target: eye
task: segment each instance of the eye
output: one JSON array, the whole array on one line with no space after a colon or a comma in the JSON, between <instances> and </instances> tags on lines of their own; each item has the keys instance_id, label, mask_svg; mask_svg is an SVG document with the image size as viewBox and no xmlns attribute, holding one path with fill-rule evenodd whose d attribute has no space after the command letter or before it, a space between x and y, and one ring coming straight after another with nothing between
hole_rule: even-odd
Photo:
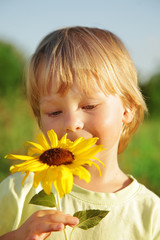
<instances>
[{"instance_id":1,"label":"eye","mask_svg":"<svg viewBox=\"0 0 160 240\"><path fill-rule=\"evenodd\" d=\"M52 112L48 114L49 117L56 116L60 115L62 112L63 111L54 111L56 112Z\"/></svg>"},{"instance_id":2,"label":"eye","mask_svg":"<svg viewBox=\"0 0 160 240\"><path fill-rule=\"evenodd\" d=\"M85 105L87 106L83 106L82 109L89 110L95 109L94 108L98 105Z\"/></svg>"}]
</instances>

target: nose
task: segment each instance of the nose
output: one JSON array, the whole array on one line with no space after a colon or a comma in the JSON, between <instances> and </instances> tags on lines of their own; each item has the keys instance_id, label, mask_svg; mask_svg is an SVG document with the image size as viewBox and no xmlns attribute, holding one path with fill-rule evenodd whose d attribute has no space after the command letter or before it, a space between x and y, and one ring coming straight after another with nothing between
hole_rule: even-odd
<instances>
[{"instance_id":1,"label":"nose","mask_svg":"<svg viewBox=\"0 0 160 240\"><path fill-rule=\"evenodd\" d=\"M83 120L82 120L77 112L71 112L73 113L68 113L65 120L65 131L68 132L75 132L75 131L83 129L84 125Z\"/></svg>"}]
</instances>

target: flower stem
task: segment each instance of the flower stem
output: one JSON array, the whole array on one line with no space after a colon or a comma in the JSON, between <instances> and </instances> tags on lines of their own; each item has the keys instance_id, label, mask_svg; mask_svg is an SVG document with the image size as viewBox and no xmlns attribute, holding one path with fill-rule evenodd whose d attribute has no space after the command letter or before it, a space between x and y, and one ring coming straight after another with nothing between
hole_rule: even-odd
<instances>
[{"instance_id":1,"label":"flower stem","mask_svg":"<svg viewBox=\"0 0 160 240\"><path fill-rule=\"evenodd\" d=\"M67 240L67 235L65 229L65 227L63 231L64 233L65 240Z\"/></svg>"},{"instance_id":2,"label":"flower stem","mask_svg":"<svg viewBox=\"0 0 160 240\"><path fill-rule=\"evenodd\" d=\"M59 198L58 192L57 194L57 210L60 211L61 211L60 203Z\"/></svg>"},{"instance_id":3,"label":"flower stem","mask_svg":"<svg viewBox=\"0 0 160 240\"><path fill-rule=\"evenodd\" d=\"M59 199L59 195L57 191L57 210L60 211L61 211L60 203ZM63 231L64 233L65 240L69 240L67 238L67 233L66 235L65 227Z\"/></svg>"},{"instance_id":4,"label":"flower stem","mask_svg":"<svg viewBox=\"0 0 160 240\"><path fill-rule=\"evenodd\" d=\"M71 240L72 235L74 228L73 228L70 234L69 240Z\"/></svg>"}]
</instances>

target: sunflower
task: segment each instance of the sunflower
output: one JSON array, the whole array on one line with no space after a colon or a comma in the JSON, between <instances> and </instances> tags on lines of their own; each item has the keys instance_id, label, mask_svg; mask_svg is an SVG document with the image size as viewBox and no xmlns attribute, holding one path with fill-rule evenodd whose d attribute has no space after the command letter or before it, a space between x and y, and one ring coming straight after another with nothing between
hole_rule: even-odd
<instances>
[{"instance_id":1,"label":"sunflower","mask_svg":"<svg viewBox=\"0 0 160 240\"><path fill-rule=\"evenodd\" d=\"M34 172L33 186L36 188L39 184L41 182L43 188L46 194L50 194L53 183L60 197L64 197L64 194L68 194L72 189L73 185L73 175L77 176L81 179L84 179L87 183L90 182L91 176L88 170L83 166L87 164L88 166L94 165L99 171L101 175L100 167L93 161L90 159L95 159L104 165L95 155L103 149L102 145L92 146L97 142L98 138L94 137L95 138L85 139L82 136L74 141L67 139L67 133L59 140L56 134L53 130L47 132L49 142L43 134L38 134L37 139L38 143L31 142L27 142L24 144L28 145L28 155L16 155L10 154L6 155L6 158L11 159L15 159L24 160L24 162L10 167L11 173L19 172L26 173L22 181L22 185L24 186L24 182L30 172Z\"/></svg>"}]
</instances>

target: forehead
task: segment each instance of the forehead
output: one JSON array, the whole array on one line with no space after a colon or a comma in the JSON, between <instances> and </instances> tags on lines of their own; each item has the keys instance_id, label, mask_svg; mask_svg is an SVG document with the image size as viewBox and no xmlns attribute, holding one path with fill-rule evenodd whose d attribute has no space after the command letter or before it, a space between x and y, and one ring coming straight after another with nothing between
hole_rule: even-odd
<instances>
[{"instance_id":1,"label":"forehead","mask_svg":"<svg viewBox=\"0 0 160 240\"><path fill-rule=\"evenodd\" d=\"M99 88L97 84L93 85L90 87L80 86L75 80L72 85L68 86L65 85L67 84L62 83L58 86L57 87L56 80L55 78L53 82L52 80L49 85L49 87L47 91L41 90L40 98L53 96L57 97L63 97L71 93L72 92L75 97L77 96L80 98L92 98L97 95L97 94L101 92L102 93L103 91Z\"/></svg>"},{"instance_id":2,"label":"forehead","mask_svg":"<svg viewBox=\"0 0 160 240\"><path fill-rule=\"evenodd\" d=\"M77 94L82 95L90 96L90 97L94 96L97 91L102 91L106 94L107 94L107 90L102 86L98 76L96 76L93 72L88 70L89 69L75 69L69 72L70 73L66 72L60 75L60 71L55 69L54 70L45 63L44 62L39 65L38 76L37 74L38 87L40 92L40 96L46 96L52 94L59 94L63 96L64 95L70 90L74 90Z\"/></svg>"}]
</instances>

